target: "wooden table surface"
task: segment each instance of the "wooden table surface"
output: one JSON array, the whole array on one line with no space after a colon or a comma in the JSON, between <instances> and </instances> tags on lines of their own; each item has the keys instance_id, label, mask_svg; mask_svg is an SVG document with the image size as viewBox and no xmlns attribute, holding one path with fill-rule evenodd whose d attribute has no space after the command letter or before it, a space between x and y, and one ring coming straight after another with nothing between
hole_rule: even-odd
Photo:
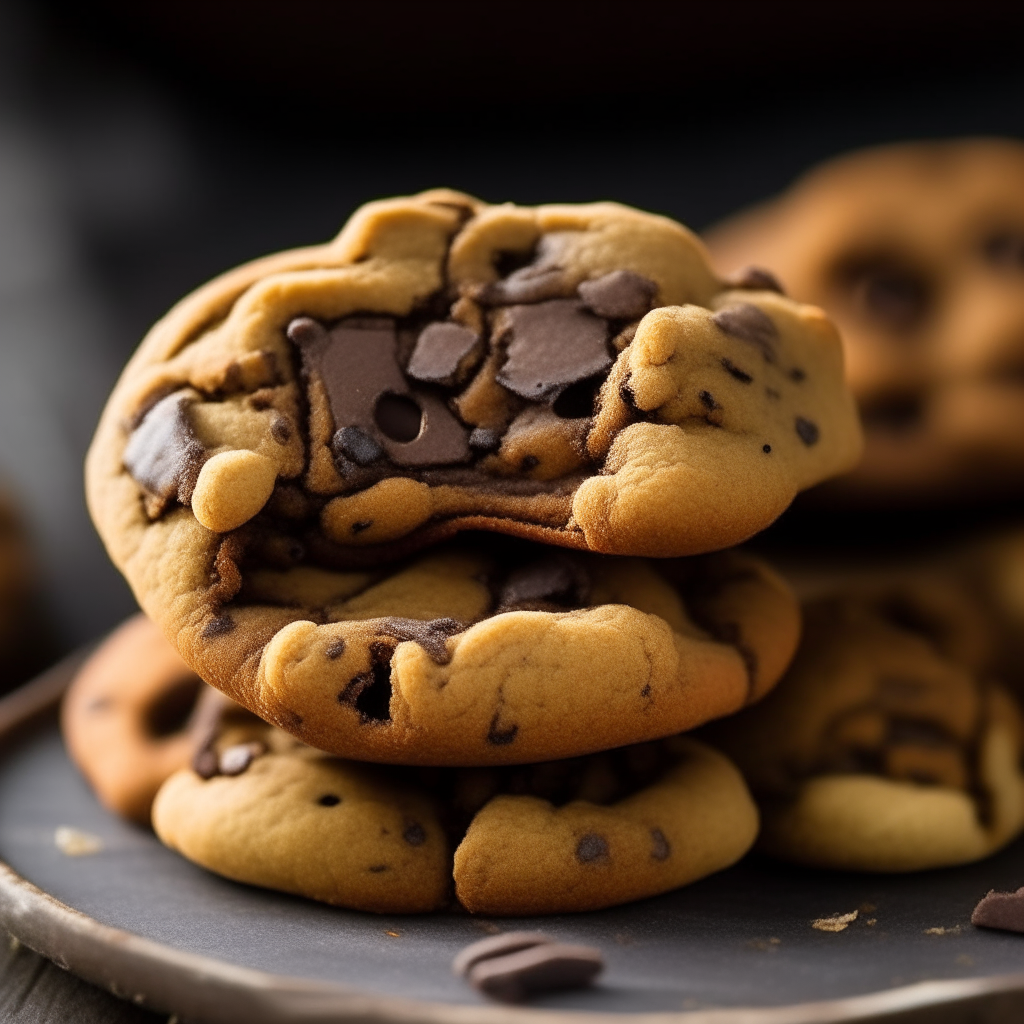
<instances>
[{"instance_id":1,"label":"wooden table surface","mask_svg":"<svg viewBox=\"0 0 1024 1024\"><path fill-rule=\"evenodd\" d=\"M171 1024L174 1018L141 1009L81 980L0 932L0 1024L114 1024Z\"/></svg>"}]
</instances>

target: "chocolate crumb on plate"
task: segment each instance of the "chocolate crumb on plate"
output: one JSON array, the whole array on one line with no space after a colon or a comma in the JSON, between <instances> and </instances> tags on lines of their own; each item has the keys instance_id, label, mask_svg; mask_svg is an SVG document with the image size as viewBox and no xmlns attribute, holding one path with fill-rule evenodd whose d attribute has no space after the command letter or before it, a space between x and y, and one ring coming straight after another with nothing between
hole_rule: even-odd
<instances>
[{"instance_id":1,"label":"chocolate crumb on plate","mask_svg":"<svg viewBox=\"0 0 1024 1024\"><path fill-rule=\"evenodd\" d=\"M971 924L980 927L1018 932L1024 932L1024 886L1013 892L999 892L992 889L981 899L972 912Z\"/></svg>"},{"instance_id":2,"label":"chocolate crumb on plate","mask_svg":"<svg viewBox=\"0 0 1024 1024\"><path fill-rule=\"evenodd\" d=\"M577 988L590 984L603 971L604 963L600 951L595 948L553 942L541 933L513 932L484 939L464 949L453 961L453 970L465 978L476 988L492 998L505 1002L523 1002L531 996L544 992Z\"/></svg>"}]
</instances>

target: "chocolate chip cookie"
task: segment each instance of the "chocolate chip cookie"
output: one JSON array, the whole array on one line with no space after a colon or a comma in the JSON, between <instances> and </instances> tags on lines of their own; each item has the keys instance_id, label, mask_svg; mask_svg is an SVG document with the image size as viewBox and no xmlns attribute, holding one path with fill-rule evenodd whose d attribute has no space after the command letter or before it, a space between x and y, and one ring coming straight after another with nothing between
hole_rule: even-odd
<instances>
[{"instance_id":1,"label":"chocolate chip cookie","mask_svg":"<svg viewBox=\"0 0 1024 1024\"><path fill-rule=\"evenodd\" d=\"M455 895L469 910L498 914L548 913L599 908L665 892L732 864L751 846L757 831L757 812L737 769L720 754L693 740L678 738L574 760L501 769L437 769L427 771L360 764L329 757L254 719L220 731L212 745L199 752L194 767L177 771L161 788L153 807L153 825L162 841L202 866L230 878L361 910L410 913L439 909Z\"/></svg>"},{"instance_id":2,"label":"chocolate chip cookie","mask_svg":"<svg viewBox=\"0 0 1024 1024\"><path fill-rule=\"evenodd\" d=\"M839 493L873 502L936 500L970 502L1021 491L1024 472L1024 194L1024 144L1008 140L963 140L891 146L841 157L809 172L780 197L726 221L708 234L707 241L719 270L742 273L746 264L769 266L796 300L818 304L836 319L845 341L849 381L860 405L867 437L866 457Z\"/></svg>"},{"instance_id":3,"label":"chocolate chip cookie","mask_svg":"<svg viewBox=\"0 0 1024 1024\"><path fill-rule=\"evenodd\" d=\"M805 632L798 655L782 683L759 706L708 728L705 737L738 762L763 813L762 849L785 859L815 866L864 871L909 871L964 863L984 857L1009 841L1024 828L1024 781L1020 767L1022 740L1020 712L1008 693L960 664L936 643L931 627L919 628L904 609L888 609L876 602L845 595L815 601L805 608Z\"/></svg>"}]
</instances>

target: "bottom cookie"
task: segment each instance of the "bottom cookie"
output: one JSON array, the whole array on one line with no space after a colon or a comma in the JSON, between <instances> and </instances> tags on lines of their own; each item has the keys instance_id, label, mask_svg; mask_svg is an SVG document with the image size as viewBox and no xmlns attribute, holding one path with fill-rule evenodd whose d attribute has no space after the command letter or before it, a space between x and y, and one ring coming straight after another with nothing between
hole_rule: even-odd
<instances>
[{"instance_id":1,"label":"bottom cookie","mask_svg":"<svg viewBox=\"0 0 1024 1024\"><path fill-rule=\"evenodd\" d=\"M746 853L757 833L757 812L738 771L723 755L689 738L677 738L568 761L505 769L419 770L358 764L320 753L254 718L250 724L228 726L213 745L209 779L192 769L179 770L164 783L153 806L153 826L163 842L195 862L228 878L360 910L383 912L423 912L447 905L452 892L468 910L498 915L535 914L596 909L662 893L729 866Z\"/></svg>"},{"instance_id":2,"label":"bottom cookie","mask_svg":"<svg viewBox=\"0 0 1024 1024\"><path fill-rule=\"evenodd\" d=\"M1022 737L1020 712L1005 689L981 682L976 671L943 639L955 634L955 624L936 623L934 606L913 608L913 593L904 589L900 605L868 592L819 600L806 607L804 640L788 675L760 705L708 727L700 734L737 761L758 801L764 818L758 846L775 856L803 864L847 870L902 872L960 864L986 857L1024 829L1024 780L1020 768Z\"/></svg>"}]
</instances>

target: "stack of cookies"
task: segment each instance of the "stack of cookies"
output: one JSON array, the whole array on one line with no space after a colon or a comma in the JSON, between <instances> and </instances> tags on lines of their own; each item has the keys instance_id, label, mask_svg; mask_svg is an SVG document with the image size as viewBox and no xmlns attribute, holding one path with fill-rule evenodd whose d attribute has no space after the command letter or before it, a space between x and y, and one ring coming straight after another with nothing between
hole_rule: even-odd
<instances>
[{"instance_id":1,"label":"stack of cookies","mask_svg":"<svg viewBox=\"0 0 1024 1024\"><path fill-rule=\"evenodd\" d=\"M427 911L456 898L469 910L508 915L597 908L666 891L734 863L755 841L759 817L741 773L721 751L681 734L759 701L782 677L798 646L801 612L788 586L761 560L731 549L774 522L799 491L853 467L862 443L837 331L820 309L790 301L763 270L717 278L698 239L674 221L615 205L495 207L442 190L363 206L331 244L268 257L233 271L189 296L154 327L124 371L104 413L87 461L88 505L109 552L149 617L124 626L82 672L65 705L65 731L73 754L110 807L153 824L162 841L198 863L232 878L363 910Z\"/></svg>"}]
</instances>

